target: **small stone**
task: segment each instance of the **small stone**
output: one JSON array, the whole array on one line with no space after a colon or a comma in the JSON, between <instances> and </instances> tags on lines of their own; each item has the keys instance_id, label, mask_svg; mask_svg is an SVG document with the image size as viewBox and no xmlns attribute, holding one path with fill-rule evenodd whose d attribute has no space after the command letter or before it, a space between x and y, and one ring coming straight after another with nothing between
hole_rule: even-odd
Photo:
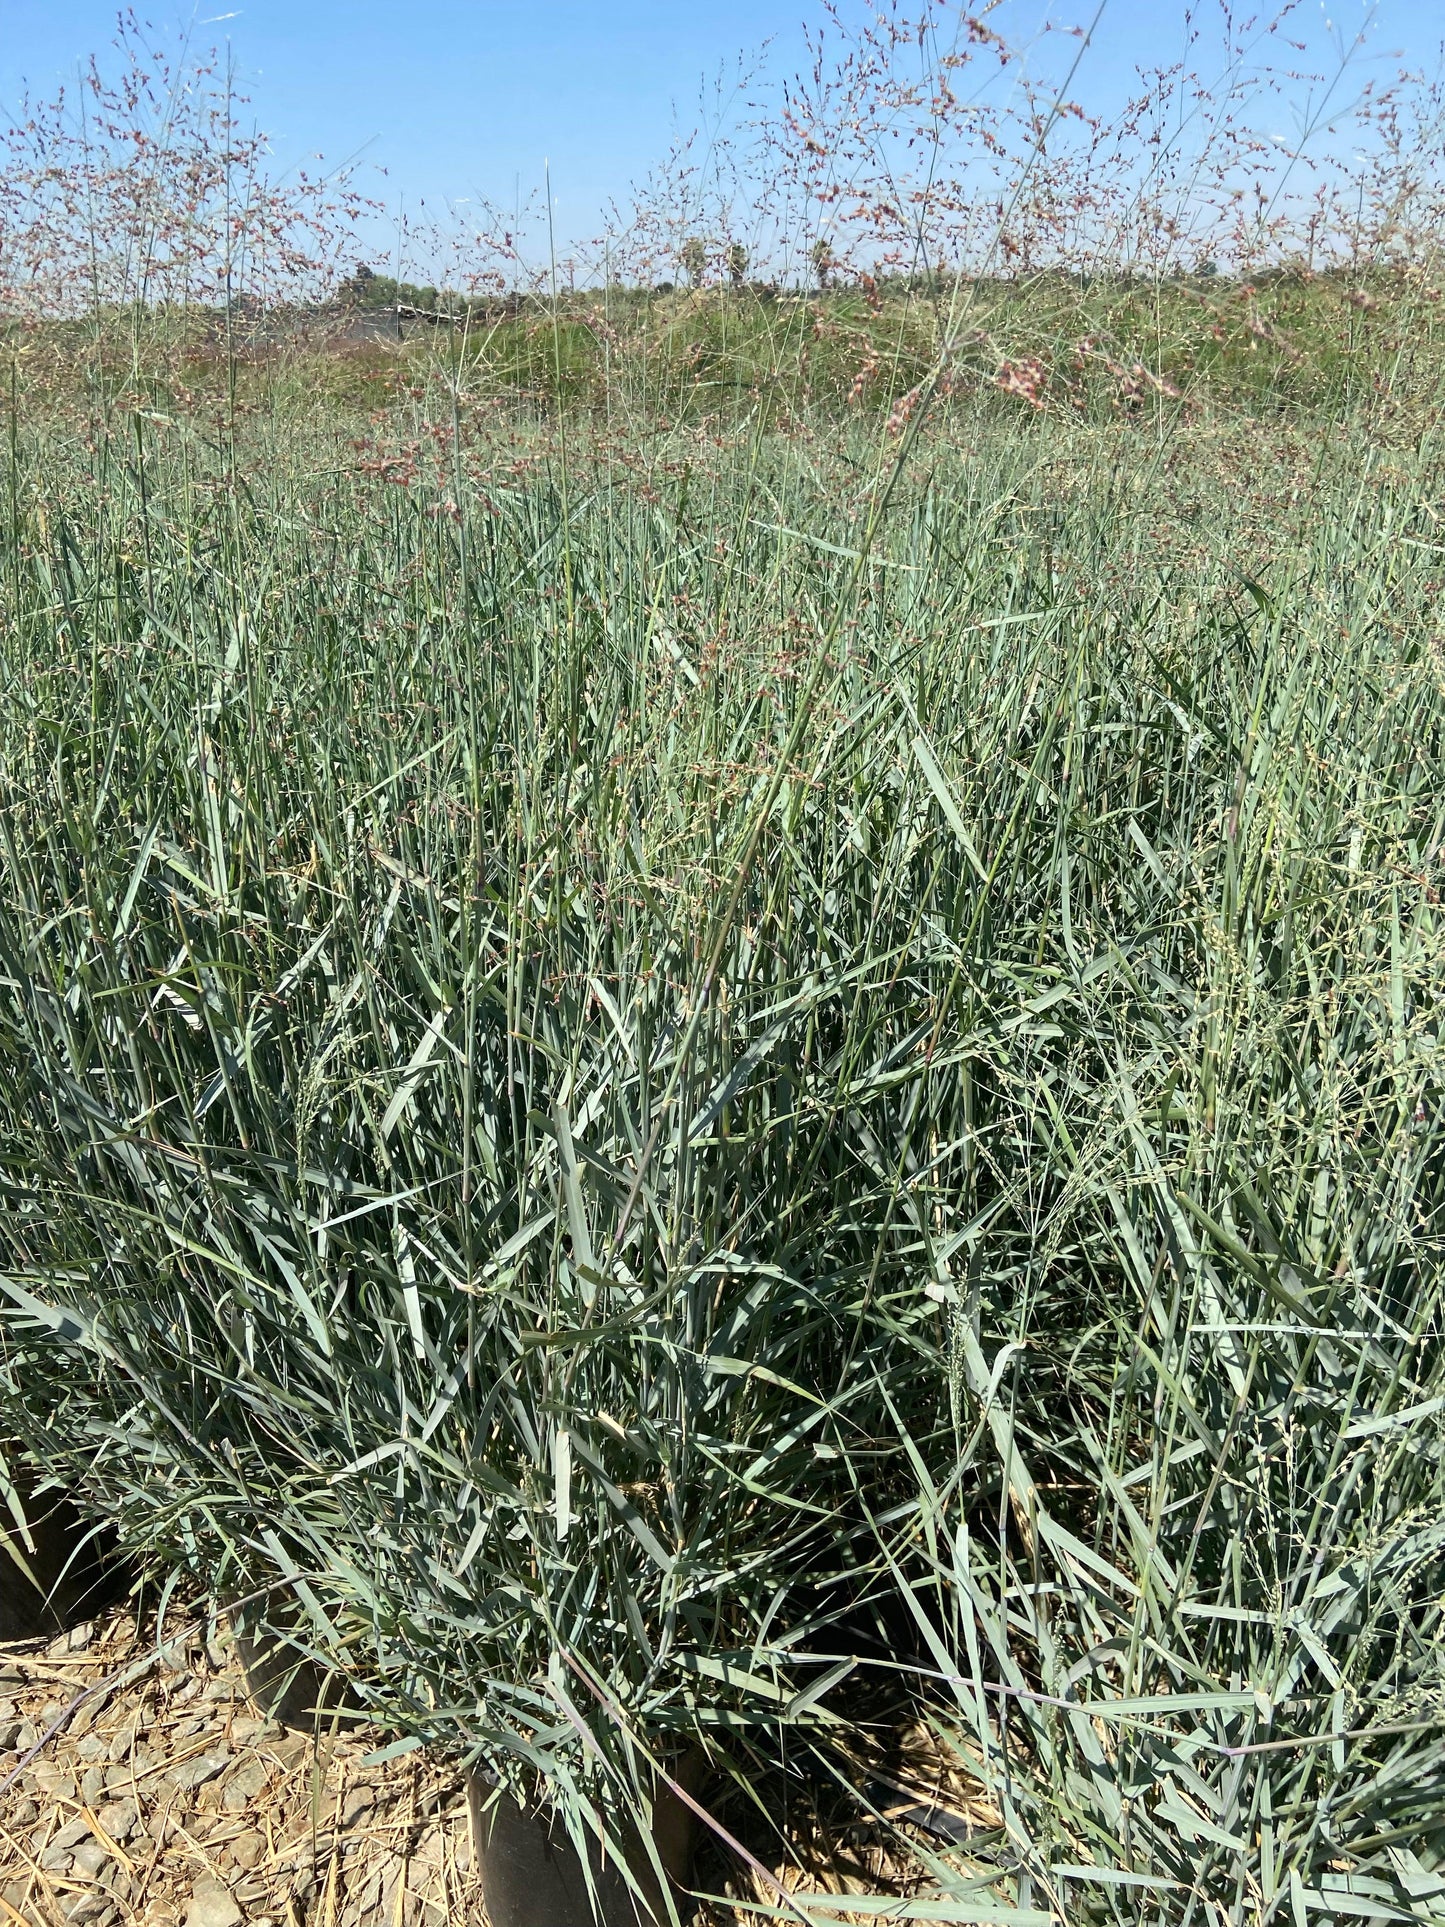
<instances>
[{"instance_id":1,"label":"small stone","mask_svg":"<svg viewBox=\"0 0 1445 1927\"><path fill-rule=\"evenodd\" d=\"M91 1765L85 1770L80 1782L80 1798L84 1804L93 1807L98 1805L103 1795L106 1782L104 1769L97 1765Z\"/></svg>"},{"instance_id":2,"label":"small stone","mask_svg":"<svg viewBox=\"0 0 1445 1927\"><path fill-rule=\"evenodd\" d=\"M42 1760L33 1767L31 1776L34 1784L41 1793L61 1802L74 1803L77 1789L73 1778L53 1762Z\"/></svg>"},{"instance_id":3,"label":"small stone","mask_svg":"<svg viewBox=\"0 0 1445 1927\"><path fill-rule=\"evenodd\" d=\"M96 1763L105 1761L109 1752L110 1742L98 1734L90 1733L80 1740L75 1749L76 1756L83 1762Z\"/></svg>"},{"instance_id":4,"label":"small stone","mask_svg":"<svg viewBox=\"0 0 1445 1927\"><path fill-rule=\"evenodd\" d=\"M270 1777L270 1770L264 1760L250 1760L242 1764L227 1780L222 1799L222 1809L228 1813L245 1812L261 1794Z\"/></svg>"},{"instance_id":5,"label":"small stone","mask_svg":"<svg viewBox=\"0 0 1445 1927\"><path fill-rule=\"evenodd\" d=\"M31 1720L25 1719L13 1733L13 1749L19 1753L27 1752L36 1744L40 1736L38 1728Z\"/></svg>"},{"instance_id":6,"label":"small stone","mask_svg":"<svg viewBox=\"0 0 1445 1927\"><path fill-rule=\"evenodd\" d=\"M363 1784L352 1789L345 1799L342 1809L342 1826L347 1827L354 1825L360 1818L369 1813L376 1803L376 1793L374 1788Z\"/></svg>"},{"instance_id":7,"label":"small stone","mask_svg":"<svg viewBox=\"0 0 1445 1927\"><path fill-rule=\"evenodd\" d=\"M122 1846L136 1831L139 1817L135 1799L127 1798L102 1805L96 1815L104 1834Z\"/></svg>"},{"instance_id":8,"label":"small stone","mask_svg":"<svg viewBox=\"0 0 1445 1927\"><path fill-rule=\"evenodd\" d=\"M266 1841L258 1830L241 1835L230 1843L230 1852L237 1865L247 1871L253 1870L266 1854Z\"/></svg>"},{"instance_id":9,"label":"small stone","mask_svg":"<svg viewBox=\"0 0 1445 1927\"><path fill-rule=\"evenodd\" d=\"M80 1846L74 1854L72 1865L76 1877L95 1880L112 1859L107 1849L97 1840L91 1839Z\"/></svg>"},{"instance_id":10,"label":"small stone","mask_svg":"<svg viewBox=\"0 0 1445 1927\"><path fill-rule=\"evenodd\" d=\"M178 1822L173 1816L171 1809L168 1805L157 1810L152 1810L142 1815L135 1838L139 1842L143 1837L157 1847L162 1846L168 1837L174 1839Z\"/></svg>"},{"instance_id":11,"label":"small stone","mask_svg":"<svg viewBox=\"0 0 1445 1927\"><path fill-rule=\"evenodd\" d=\"M211 1884L196 1887L187 1908L184 1919L184 1927L239 1927L244 1918L242 1910L230 1892L223 1887Z\"/></svg>"},{"instance_id":12,"label":"small stone","mask_svg":"<svg viewBox=\"0 0 1445 1927\"><path fill-rule=\"evenodd\" d=\"M79 1816L60 1827L51 1838L48 1844L48 1854L71 1851L81 1842L90 1837L89 1823L83 1816Z\"/></svg>"},{"instance_id":13,"label":"small stone","mask_svg":"<svg viewBox=\"0 0 1445 1927\"><path fill-rule=\"evenodd\" d=\"M7 1825L17 1832L30 1825L37 1819L39 1810L34 1800L26 1798L16 1804L6 1816Z\"/></svg>"},{"instance_id":14,"label":"small stone","mask_svg":"<svg viewBox=\"0 0 1445 1927\"><path fill-rule=\"evenodd\" d=\"M168 1771L164 1776L168 1784L179 1790L193 1790L202 1786L224 1770L229 1763L230 1757L227 1753L210 1751L182 1762Z\"/></svg>"},{"instance_id":15,"label":"small stone","mask_svg":"<svg viewBox=\"0 0 1445 1927\"><path fill-rule=\"evenodd\" d=\"M233 1719L230 1725L229 1735L234 1746L243 1747L280 1736L282 1729L274 1723L265 1719L247 1715Z\"/></svg>"},{"instance_id":16,"label":"small stone","mask_svg":"<svg viewBox=\"0 0 1445 1927\"><path fill-rule=\"evenodd\" d=\"M20 1718L8 1716L0 1719L0 1752L20 1751L19 1736L28 1729L28 1723Z\"/></svg>"},{"instance_id":17,"label":"small stone","mask_svg":"<svg viewBox=\"0 0 1445 1927\"><path fill-rule=\"evenodd\" d=\"M106 1895L92 1890L62 1896L59 1901L59 1910L64 1918L78 1927L80 1923L90 1922L106 1911L111 1903Z\"/></svg>"}]
</instances>

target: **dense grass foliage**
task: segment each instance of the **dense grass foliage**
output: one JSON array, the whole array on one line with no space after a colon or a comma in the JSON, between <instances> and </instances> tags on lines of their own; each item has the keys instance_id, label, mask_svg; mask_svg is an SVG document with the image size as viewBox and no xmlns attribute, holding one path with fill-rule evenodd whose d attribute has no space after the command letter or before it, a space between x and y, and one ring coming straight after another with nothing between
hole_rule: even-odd
<instances>
[{"instance_id":1,"label":"dense grass foliage","mask_svg":"<svg viewBox=\"0 0 1445 1927\"><path fill-rule=\"evenodd\" d=\"M1366 406L1385 420L1433 405L1445 374L1439 290L1433 268L1402 274L1365 266L1314 273L1278 268L1248 280L1232 275L1166 277L1042 272L1032 276L814 290L758 286L655 290L618 287L454 305L445 323L428 323L408 299L396 310L346 298L313 307L239 314L158 308L110 315L98 346L93 322L10 333L7 346L24 362L31 401L142 392L157 411L288 409L319 392L335 408L367 410L420 383L441 363L466 390L547 416L588 417L652 433L658 420L735 428L765 416L773 427L794 428L821 409L870 421L910 395L943 362L943 396L991 397L1004 418L1019 418L1020 401L1101 421L1194 405L1243 413L1335 415ZM418 301L434 291L405 288Z\"/></svg>"},{"instance_id":2,"label":"dense grass foliage","mask_svg":"<svg viewBox=\"0 0 1445 1927\"><path fill-rule=\"evenodd\" d=\"M0 1149L4 1424L144 1549L222 1595L263 1592L348 1673L382 1731L463 1750L515 1786L546 1785L577 1831L648 1801L656 1758L821 1762L852 1721L906 1696L975 1789L982 1825L964 1845L913 1846L938 1919L1274 1920L1438 1912L1442 1834L1441 882L1445 874L1445 662L1437 631L1440 469L1426 418L1383 456L1368 416L1179 419L1156 389L1139 423L956 397L891 444L822 416L785 435L757 408L748 433L511 430L440 386L414 397L426 452L397 474L398 412L358 451L351 421L275 406L209 431L151 408L104 422L87 449L16 406L0 560Z\"/></svg>"}]
</instances>

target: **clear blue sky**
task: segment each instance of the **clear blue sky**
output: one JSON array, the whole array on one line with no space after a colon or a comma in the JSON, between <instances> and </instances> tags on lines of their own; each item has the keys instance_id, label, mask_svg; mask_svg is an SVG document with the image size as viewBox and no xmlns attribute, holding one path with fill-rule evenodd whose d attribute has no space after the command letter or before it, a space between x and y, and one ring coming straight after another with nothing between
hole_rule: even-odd
<instances>
[{"instance_id":1,"label":"clear blue sky","mask_svg":"<svg viewBox=\"0 0 1445 1927\"><path fill-rule=\"evenodd\" d=\"M810 0L480 0L211 0L194 11L160 3L140 10L163 31L194 17L198 42L230 42L259 119L288 161L319 150L333 163L363 150L367 161L388 170L372 191L410 205L480 195L504 202L541 184L544 158L550 160L560 231L576 238L593 232L598 210L664 153L675 122L693 124L703 80L771 41L770 67L792 71L801 49L801 22L818 16ZM13 107L26 83L43 94L75 70L76 61L106 45L114 28L115 0L0 0L0 104ZM1093 103L1117 97L1136 63L1169 60L1181 49L1183 0L1108 0L1084 89ZM1372 45L1435 69L1445 16L1440 0L1380 0ZM1047 0L1008 0L1020 28L1042 19ZM1351 33L1366 15L1360 0L1338 0L1338 21ZM1057 0L1054 17L1080 18L1091 0ZM1317 0L1306 0L1300 14L1318 36L1325 15Z\"/></svg>"}]
</instances>

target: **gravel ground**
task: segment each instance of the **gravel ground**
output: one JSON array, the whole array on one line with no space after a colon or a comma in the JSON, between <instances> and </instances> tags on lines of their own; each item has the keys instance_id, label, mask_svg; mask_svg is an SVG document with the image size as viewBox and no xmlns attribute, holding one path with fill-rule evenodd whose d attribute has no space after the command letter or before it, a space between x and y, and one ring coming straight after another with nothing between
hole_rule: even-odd
<instances>
[{"instance_id":1,"label":"gravel ground","mask_svg":"<svg viewBox=\"0 0 1445 1927\"><path fill-rule=\"evenodd\" d=\"M368 1768L369 1740L332 1732L297 1734L255 1716L236 1669L199 1645L174 1644L163 1659L125 1618L54 1640L0 1648L0 1922L95 1927L142 1921L148 1927L236 1927L243 1921L298 1927L309 1921L415 1927L480 1918L468 1874L470 1841L459 1777L414 1757ZM27 1764L24 1757L88 1688L96 1688Z\"/></svg>"}]
</instances>

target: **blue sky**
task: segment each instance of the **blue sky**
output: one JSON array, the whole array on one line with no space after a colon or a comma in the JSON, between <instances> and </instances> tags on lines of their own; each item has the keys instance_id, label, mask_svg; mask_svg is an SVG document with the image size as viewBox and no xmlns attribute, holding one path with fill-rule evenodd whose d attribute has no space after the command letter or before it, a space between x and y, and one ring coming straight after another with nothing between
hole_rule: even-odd
<instances>
[{"instance_id":1,"label":"blue sky","mask_svg":"<svg viewBox=\"0 0 1445 1927\"><path fill-rule=\"evenodd\" d=\"M794 68L802 47L801 22L818 17L814 0L547 0L253 0L212 0L194 11L148 6L144 15L164 31L194 17L200 42L230 42L259 120L287 161L321 151L331 163L359 154L387 176L370 175L371 190L395 205L483 196L505 203L541 185L544 160L550 160L559 229L565 239L593 232L600 208L661 156L675 124L693 125L703 84L769 42L772 71ZM0 104L13 108L25 84L46 93L111 38L116 7L101 0L0 0ZM1182 39L1182 0L1108 0L1083 87L1094 104L1120 97L1135 64L1173 58ZM1370 38L1382 66L1389 52L1434 69L1445 16L1438 0L1380 0ZM1015 33L1042 20L1049 0L1008 0ZM1360 0L1339 0L1338 22L1349 34L1366 15ZM1319 0L1305 0L1299 16L1318 41L1325 23ZM1066 18L1079 18L1090 0L1061 0Z\"/></svg>"}]
</instances>

